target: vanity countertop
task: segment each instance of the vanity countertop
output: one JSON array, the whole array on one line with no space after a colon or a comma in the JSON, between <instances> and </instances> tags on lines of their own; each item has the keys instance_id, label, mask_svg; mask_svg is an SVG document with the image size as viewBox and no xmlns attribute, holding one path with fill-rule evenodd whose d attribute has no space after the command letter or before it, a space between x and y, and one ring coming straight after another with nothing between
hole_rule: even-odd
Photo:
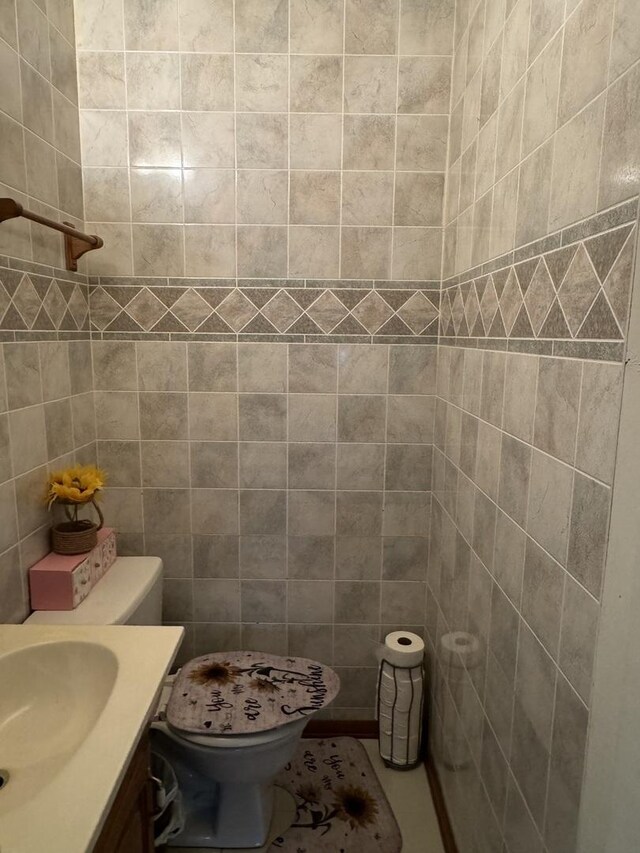
<instances>
[{"instance_id":1,"label":"vanity countertop","mask_svg":"<svg viewBox=\"0 0 640 853\"><path fill-rule=\"evenodd\" d=\"M184 633L181 627L0 625L0 773L8 771L8 782L0 790L0 853L89 853L94 846L137 745L154 712L165 677L174 660Z\"/></svg>"}]
</instances>

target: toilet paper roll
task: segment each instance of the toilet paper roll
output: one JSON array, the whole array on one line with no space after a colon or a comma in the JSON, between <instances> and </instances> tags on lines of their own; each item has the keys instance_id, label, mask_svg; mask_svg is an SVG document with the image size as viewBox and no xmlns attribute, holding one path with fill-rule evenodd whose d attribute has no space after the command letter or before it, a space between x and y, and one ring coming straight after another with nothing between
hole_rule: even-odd
<instances>
[{"instance_id":1,"label":"toilet paper roll","mask_svg":"<svg viewBox=\"0 0 640 853\"><path fill-rule=\"evenodd\" d=\"M394 735L402 737L412 736L419 737L422 722L419 713L407 714L409 713L389 715L383 714L382 709L379 718L379 730L388 734L394 733Z\"/></svg>"},{"instance_id":2,"label":"toilet paper roll","mask_svg":"<svg viewBox=\"0 0 640 853\"><path fill-rule=\"evenodd\" d=\"M387 698L381 695L379 699L379 708L381 715L384 711L389 714L393 713L408 714L416 699L415 692L412 698L411 692L404 694L399 694L394 697ZM420 701L420 694L416 698Z\"/></svg>"},{"instance_id":3,"label":"toilet paper roll","mask_svg":"<svg viewBox=\"0 0 640 853\"><path fill-rule=\"evenodd\" d=\"M393 760L393 763L399 765L416 763L415 762L420 750L420 739L416 737L408 738L397 737L391 738L390 734L381 731L379 739L379 747L381 756L385 760Z\"/></svg>"},{"instance_id":4,"label":"toilet paper roll","mask_svg":"<svg viewBox=\"0 0 640 853\"><path fill-rule=\"evenodd\" d=\"M458 667L472 668L478 664L480 659L480 644L477 637L467 632L460 631L456 631L442 635L440 642L440 655L442 662L449 666Z\"/></svg>"},{"instance_id":5,"label":"toilet paper roll","mask_svg":"<svg viewBox=\"0 0 640 853\"><path fill-rule=\"evenodd\" d=\"M410 685L411 682L417 682L422 680L422 669L420 664L409 667L394 667L388 660L384 660L380 663L387 664L381 668L381 681L385 684L393 686L395 684L403 684Z\"/></svg>"},{"instance_id":6,"label":"toilet paper roll","mask_svg":"<svg viewBox=\"0 0 640 853\"><path fill-rule=\"evenodd\" d=\"M418 666L423 662L425 646L423 640L414 633L402 631L396 631L386 635L384 645L378 651L379 660L388 662L395 666L406 667Z\"/></svg>"},{"instance_id":7,"label":"toilet paper roll","mask_svg":"<svg viewBox=\"0 0 640 853\"><path fill-rule=\"evenodd\" d=\"M393 711L406 713L421 698L423 687L422 677L414 678L401 682L399 676L396 683L384 679L384 669L386 662L382 663L383 670L378 693L378 701L381 714L385 708L389 713ZM412 670L395 670L398 676L404 672L412 672Z\"/></svg>"},{"instance_id":8,"label":"toilet paper roll","mask_svg":"<svg viewBox=\"0 0 640 853\"><path fill-rule=\"evenodd\" d=\"M379 690L380 695L392 701L394 696L400 693L409 692L417 690L422 683L422 671L418 666L411 669L403 669L397 668L393 671L387 661L382 661L381 668Z\"/></svg>"}]
</instances>

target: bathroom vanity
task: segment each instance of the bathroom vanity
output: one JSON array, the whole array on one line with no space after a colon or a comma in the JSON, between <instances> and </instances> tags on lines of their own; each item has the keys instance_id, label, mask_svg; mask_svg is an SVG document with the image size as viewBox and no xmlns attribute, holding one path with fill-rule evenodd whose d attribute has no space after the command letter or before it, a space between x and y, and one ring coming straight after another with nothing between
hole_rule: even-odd
<instances>
[{"instance_id":1,"label":"bathroom vanity","mask_svg":"<svg viewBox=\"0 0 640 853\"><path fill-rule=\"evenodd\" d=\"M0 849L17 853L146 853L154 847L149 837L150 795L147 729L157 704L159 693L183 637L182 627L0 625L0 772L6 783L0 788Z\"/></svg>"},{"instance_id":2,"label":"bathroom vanity","mask_svg":"<svg viewBox=\"0 0 640 853\"><path fill-rule=\"evenodd\" d=\"M152 825L153 797L152 784L150 776L150 751L148 735L145 731L140 741L126 772L92 853L151 853L155 850Z\"/></svg>"}]
</instances>

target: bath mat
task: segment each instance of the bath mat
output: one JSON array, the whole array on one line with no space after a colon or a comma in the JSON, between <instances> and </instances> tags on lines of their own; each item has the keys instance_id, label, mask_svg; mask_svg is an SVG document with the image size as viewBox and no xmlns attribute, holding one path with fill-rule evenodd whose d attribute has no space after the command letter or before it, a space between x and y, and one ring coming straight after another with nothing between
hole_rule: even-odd
<instances>
[{"instance_id":1,"label":"bath mat","mask_svg":"<svg viewBox=\"0 0 640 853\"><path fill-rule=\"evenodd\" d=\"M302 739L294 758L279 775L276 781L295 797L297 808L296 820L283 836L275 840L269 848L269 853L401 853L402 837L395 818L364 747L354 738Z\"/></svg>"}]
</instances>

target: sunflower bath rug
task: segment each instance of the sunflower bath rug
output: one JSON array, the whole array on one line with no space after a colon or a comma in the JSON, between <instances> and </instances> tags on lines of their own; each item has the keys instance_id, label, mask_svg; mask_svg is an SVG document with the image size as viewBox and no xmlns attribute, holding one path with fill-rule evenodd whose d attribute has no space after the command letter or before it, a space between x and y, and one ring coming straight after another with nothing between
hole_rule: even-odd
<instances>
[{"instance_id":1,"label":"sunflower bath rug","mask_svg":"<svg viewBox=\"0 0 640 853\"><path fill-rule=\"evenodd\" d=\"M401 853L402 839L399 828L364 747L354 738L319 739L303 739L292 762L286 766L275 782L290 792L296 800L297 812L295 821L282 837L276 839L269 849L269 853L370 853Z\"/></svg>"}]
</instances>

